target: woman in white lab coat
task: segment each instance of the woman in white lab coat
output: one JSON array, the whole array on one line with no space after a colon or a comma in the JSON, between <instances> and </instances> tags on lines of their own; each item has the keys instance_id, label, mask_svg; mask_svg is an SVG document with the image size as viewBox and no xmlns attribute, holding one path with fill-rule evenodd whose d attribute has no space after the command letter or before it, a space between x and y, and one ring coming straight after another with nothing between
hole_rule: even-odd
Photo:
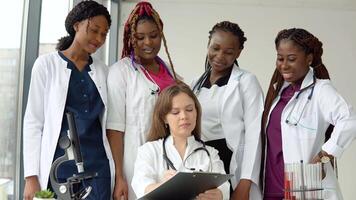
<instances>
[{"instance_id":1,"label":"woman in white lab coat","mask_svg":"<svg viewBox=\"0 0 356 200\"><path fill-rule=\"evenodd\" d=\"M314 35L303 29L290 28L280 31L275 39L275 43L277 52L276 69L271 80L266 99L263 120L264 165L263 169L264 199L269 200L283 200L284 178L284 163L298 163L302 160L306 163L315 163L323 161L323 165L326 175L322 182L324 190L324 199L342 200L342 196L330 161L334 157L338 159L355 137L356 129L356 116L351 107L335 89L330 82L328 72L323 63L321 58L323 51L321 42ZM327 131L330 124L334 126L331 136Z\"/></svg>"},{"instance_id":2,"label":"woman in white lab coat","mask_svg":"<svg viewBox=\"0 0 356 200\"><path fill-rule=\"evenodd\" d=\"M163 33L163 24L158 14L148 2L139 2L131 13L125 25L123 42L122 59L110 67L107 81L108 87L108 101L109 107L108 114L107 127L110 140L110 144L114 150L113 155L116 165L116 186L114 190L114 198L120 199L122 195L127 199L136 199L132 187L126 183L130 183L133 175L133 169L138 147L142 145L146 140L147 133L151 122L151 117L154 104L161 90L175 82L175 74L172 68L168 68L166 64L157 55L160 49L162 38L165 46L166 44ZM171 67L172 64L166 47L166 49Z\"/></svg>"},{"instance_id":3,"label":"woman in white lab coat","mask_svg":"<svg viewBox=\"0 0 356 200\"><path fill-rule=\"evenodd\" d=\"M25 181L24 196L25 200L32 200L35 192L48 187L50 170L53 160L64 154L64 151L57 146L59 138L67 133L68 127L65 112L72 112L76 121L84 163L84 171L98 172L98 177L91 183L85 183L93 186L88 199L109 199L111 195L111 186L114 173L114 163L112 162L110 146L107 140L106 133L107 93L106 88L107 65L90 56L100 47L104 44L111 22L109 13L104 6L94 1L85 1L76 5L69 13L65 22L65 26L69 35L60 39L55 52L40 56L35 62L33 67L27 106L24 119L23 137L24 171ZM78 173L73 162L67 162L59 167L57 178L66 182L66 178Z\"/></svg>"},{"instance_id":4,"label":"woman in white lab coat","mask_svg":"<svg viewBox=\"0 0 356 200\"><path fill-rule=\"evenodd\" d=\"M194 94L185 83L180 83L166 88L159 97L154 108L151 128L148 137L149 142L139 147L134 170L134 175L132 181L132 186L138 198L153 190L173 176L178 171L188 172L193 171L202 171L220 173L225 173L223 164L218 155L217 150L204 144L200 139L200 131L201 109L198 101ZM203 200L206 199L212 199L216 200L223 199L229 199L229 183L225 182L224 184L217 188L206 191L198 195L197 199Z\"/></svg>"},{"instance_id":5,"label":"woman in white lab coat","mask_svg":"<svg viewBox=\"0 0 356 200\"><path fill-rule=\"evenodd\" d=\"M238 25L227 21L223 21L215 25L209 33L209 37L208 50L206 64L206 70L198 80L193 82L192 87L198 98L202 106L202 138L207 144L216 148L219 152L220 158L224 161L225 169L228 173L235 174L231 181L233 192L232 199L257 200L262 198L258 184L259 182L261 150L260 131L260 125L263 109L263 93L258 81L254 75L240 68L236 62L244 46L246 39L244 33Z\"/></svg>"}]
</instances>

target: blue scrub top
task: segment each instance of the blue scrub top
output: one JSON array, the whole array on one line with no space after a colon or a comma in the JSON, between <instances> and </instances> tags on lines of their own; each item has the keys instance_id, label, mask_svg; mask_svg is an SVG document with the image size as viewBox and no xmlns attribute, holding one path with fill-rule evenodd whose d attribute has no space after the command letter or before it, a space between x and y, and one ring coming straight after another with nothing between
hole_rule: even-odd
<instances>
[{"instance_id":1,"label":"blue scrub top","mask_svg":"<svg viewBox=\"0 0 356 200\"><path fill-rule=\"evenodd\" d=\"M79 71L76 67L74 63L67 58L60 52L58 52L63 59L68 62L67 67L72 70L70 78L68 91L61 129L60 137L67 135L68 125L65 113L68 112L72 112L75 118L84 164L84 168L85 172L97 172L99 177L110 177L110 171L109 162L107 158L103 143L102 127L99 118L99 116L103 113L104 105L95 84L88 74L91 70L89 66L94 62L90 56L88 62L83 71ZM66 179L74 174L78 173L74 161L67 161L60 166L57 171L58 178ZM64 150L60 148L57 143L54 160L63 155L64 155Z\"/></svg>"}]
</instances>

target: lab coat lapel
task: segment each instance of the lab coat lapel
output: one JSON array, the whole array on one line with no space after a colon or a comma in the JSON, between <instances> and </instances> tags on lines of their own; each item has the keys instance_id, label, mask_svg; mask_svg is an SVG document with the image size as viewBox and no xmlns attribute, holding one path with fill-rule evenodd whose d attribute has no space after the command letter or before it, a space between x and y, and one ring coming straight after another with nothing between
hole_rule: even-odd
<instances>
[{"instance_id":1,"label":"lab coat lapel","mask_svg":"<svg viewBox=\"0 0 356 200\"><path fill-rule=\"evenodd\" d=\"M98 74L96 67L98 67L94 65L94 63L93 62L90 66L91 71L88 72L89 75L93 81L98 91L102 101L105 107L106 107L107 104L106 99L107 99L106 96L104 84L105 78L103 81L103 77L102 79L101 74Z\"/></svg>"},{"instance_id":2,"label":"lab coat lapel","mask_svg":"<svg viewBox=\"0 0 356 200\"><path fill-rule=\"evenodd\" d=\"M224 109L227 105L226 106L227 100L228 100L230 96L234 94L234 92L238 86L239 82L240 82L240 78L242 74L242 73L241 69L240 71L237 65L234 65L232 70L231 73L229 80L227 84L226 89L223 96L222 103L222 109L220 110L224 110Z\"/></svg>"}]
</instances>

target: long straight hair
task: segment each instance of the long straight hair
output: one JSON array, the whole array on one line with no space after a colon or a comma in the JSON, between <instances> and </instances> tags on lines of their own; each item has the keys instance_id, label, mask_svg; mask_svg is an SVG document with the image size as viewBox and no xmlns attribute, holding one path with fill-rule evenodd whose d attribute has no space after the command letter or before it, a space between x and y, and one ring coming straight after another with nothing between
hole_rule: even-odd
<instances>
[{"instance_id":1,"label":"long straight hair","mask_svg":"<svg viewBox=\"0 0 356 200\"><path fill-rule=\"evenodd\" d=\"M172 107L172 102L174 97L181 93L187 94L194 102L197 113L196 121L196 125L191 134L194 135L195 139L199 140L201 135L201 107L199 102L197 98L192 91L189 86L182 82L178 82L178 83L170 86L164 89L159 96L157 100L154 108L152 120L151 127L148 134L147 141L152 141L164 138L170 135L170 131L168 126L166 126L165 121L166 115L171 111Z\"/></svg>"}]
</instances>

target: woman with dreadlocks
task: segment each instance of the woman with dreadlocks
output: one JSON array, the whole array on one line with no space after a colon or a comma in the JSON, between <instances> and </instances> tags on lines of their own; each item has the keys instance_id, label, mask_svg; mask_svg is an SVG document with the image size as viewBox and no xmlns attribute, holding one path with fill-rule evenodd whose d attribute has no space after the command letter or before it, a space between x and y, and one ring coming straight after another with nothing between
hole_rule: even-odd
<instances>
[{"instance_id":1,"label":"woman with dreadlocks","mask_svg":"<svg viewBox=\"0 0 356 200\"><path fill-rule=\"evenodd\" d=\"M65 113L69 112L73 113L76 123L84 164L85 171L98 173L97 177L91 181L86 181L86 187L91 186L92 190L87 199L111 199L111 178L114 174L114 163L108 160L112 157L109 144L106 135L106 131L107 93L106 88L107 66L103 63L91 56L100 47L104 44L111 23L111 19L108 10L102 5L90 0L80 2L68 14L65 21L65 27L69 35L60 39L56 47L58 51L41 56L36 60L33 67L27 106L24 121L23 141L25 186L24 195L25 200L32 200L35 192L50 187L49 180L50 167L53 161L64 154L64 150L59 147L58 142L59 138L67 135L68 125ZM66 182L67 178L78 172L74 162L70 161L59 166L57 177L59 182ZM73 192L79 192L80 186Z\"/></svg>"},{"instance_id":2,"label":"woman with dreadlocks","mask_svg":"<svg viewBox=\"0 0 356 200\"><path fill-rule=\"evenodd\" d=\"M247 40L238 24L226 21L215 24L209 34L208 51L205 66L205 71L198 80L193 82L192 87L202 106L202 138L207 144L216 148L219 152L219 156L224 162L226 172L235 175L231 180L232 190L232 195L231 199L250 199L257 200L262 198L258 185L259 181L261 147L260 136L260 122L263 110L263 93L258 81L254 75L240 68L237 62L239 56L244 47L244 42Z\"/></svg>"},{"instance_id":3,"label":"woman with dreadlocks","mask_svg":"<svg viewBox=\"0 0 356 200\"><path fill-rule=\"evenodd\" d=\"M146 142L146 136L151 123L152 114L154 105L159 94L163 89L175 82L176 76L168 51L165 38L163 32L163 23L159 15L148 2L139 2L135 7L129 16L124 28L122 59L110 67L108 78L108 99L109 107L107 125L107 130L110 141L110 145L114 148L113 155L116 165L116 183L114 191L114 198L121 198L122 195L127 199L136 199L135 195L130 185L133 174L134 166L138 147ZM169 59L170 67L158 57L162 39Z\"/></svg>"},{"instance_id":4,"label":"woman with dreadlocks","mask_svg":"<svg viewBox=\"0 0 356 200\"><path fill-rule=\"evenodd\" d=\"M331 84L328 72L321 58L323 52L322 43L313 35L304 29L292 28L280 31L275 40L275 45L277 53L276 67L270 83L265 103L265 107L262 120L262 138L264 149L262 173L265 200L282 200L284 196L284 163L298 163L302 160L306 163L313 163L322 162L324 171L326 175L322 182L325 196L321 199L328 199L341 200L342 196L339 190L338 185L330 160L335 157L339 158L355 137L356 127L356 115L350 106ZM327 130L330 125L334 126L330 136Z\"/></svg>"}]
</instances>

